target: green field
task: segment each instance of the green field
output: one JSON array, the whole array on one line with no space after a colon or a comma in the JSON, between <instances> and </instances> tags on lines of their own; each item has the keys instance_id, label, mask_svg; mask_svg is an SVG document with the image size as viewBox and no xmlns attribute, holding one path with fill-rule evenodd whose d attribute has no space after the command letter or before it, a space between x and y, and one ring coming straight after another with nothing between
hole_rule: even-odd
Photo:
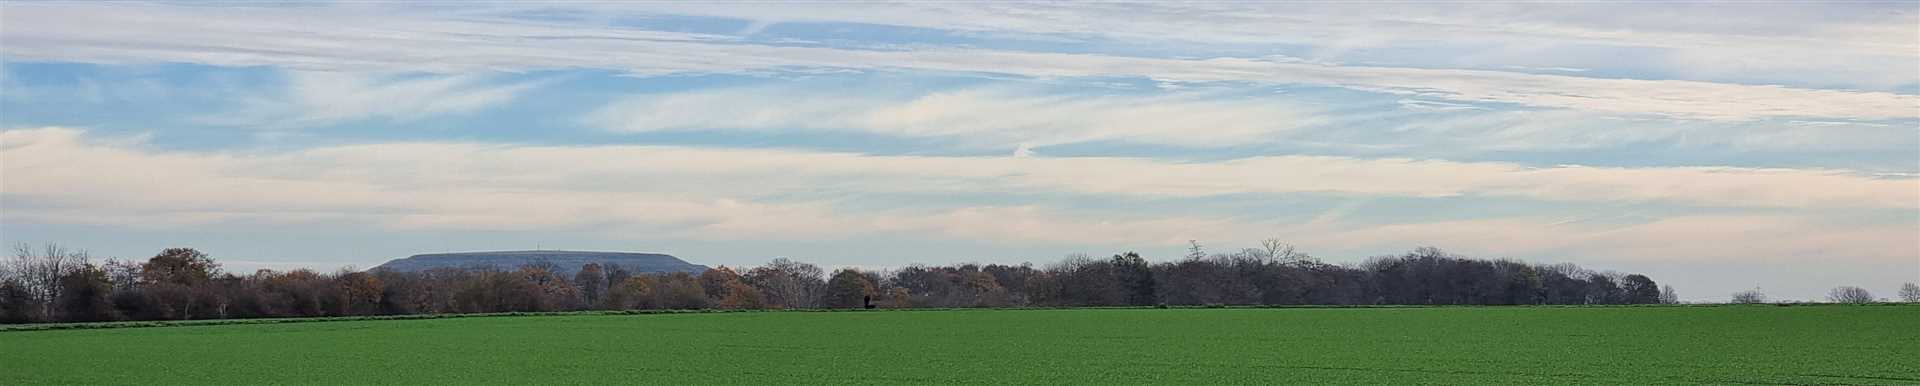
<instances>
[{"instance_id":1,"label":"green field","mask_svg":"<svg viewBox=\"0 0 1920 386\"><path fill-rule=\"evenodd\" d=\"M1148 384L1381 383L1404 384L1665 384L1688 383L1805 384L1920 384L1920 306L1246 309L1128 309L733 313L540 316L0 332L0 385L75 384L899 384L1011 383Z\"/></svg>"}]
</instances>

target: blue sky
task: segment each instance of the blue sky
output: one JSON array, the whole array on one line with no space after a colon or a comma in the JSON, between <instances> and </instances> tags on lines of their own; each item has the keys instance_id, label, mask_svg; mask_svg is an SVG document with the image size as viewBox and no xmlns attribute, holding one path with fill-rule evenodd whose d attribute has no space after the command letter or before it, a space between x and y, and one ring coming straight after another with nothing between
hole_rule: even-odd
<instances>
[{"instance_id":1,"label":"blue sky","mask_svg":"<svg viewBox=\"0 0 1920 386\"><path fill-rule=\"evenodd\" d=\"M1351 262L1428 245L1479 257L1506 257L1646 273L1699 301L1758 286L1776 298L1817 299L1832 285L1858 285L1886 293L1920 276L1920 7L1912 3L1444 5L1069 3L367 3L234 4L10 2L0 10L0 238L7 242L58 242L103 256L141 258L167 246L194 246L220 257L230 269L371 266L396 256L452 250L557 248L668 252L705 264L749 265L784 256L835 266L894 267L916 263L1053 261L1067 254L1139 251L1159 260L1174 259L1192 239L1223 253L1277 237L1331 262Z\"/></svg>"}]
</instances>

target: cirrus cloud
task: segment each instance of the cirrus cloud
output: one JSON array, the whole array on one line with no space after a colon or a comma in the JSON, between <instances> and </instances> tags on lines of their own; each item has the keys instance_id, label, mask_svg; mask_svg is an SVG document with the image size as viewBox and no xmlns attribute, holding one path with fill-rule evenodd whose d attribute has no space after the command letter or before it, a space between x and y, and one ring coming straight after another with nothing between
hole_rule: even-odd
<instances>
[{"instance_id":1,"label":"cirrus cloud","mask_svg":"<svg viewBox=\"0 0 1920 386\"><path fill-rule=\"evenodd\" d=\"M1460 101L1491 102L1613 113L1657 114L1710 120L1740 120L1773 117L1826 117L1877 120L1914 118L1920 97L1890 92L1803 88L1684 80L1621 79L1466 69L1331 65L1248 57L1193 59L1037 52L933 46L901 50L875 50L745 43L720 36L505 19L475 19L434 13L355 8L298 9L275 7L221 8L225 23L197 23L210 10L165 6L100 7L63 3L7 6L2 54L15 60L127 63L185 62L227 66L274 66L291 69L361 72L410 72L462 73L580 68L610 69L641 74L747 72L800 68L824 68L1006 74L1033 77L1141 77L1168 81L1327 85ZM290 29L286 25L347 25L317 31Z\"/></svg>"},{"instance_id":2,"label":"cirrus cloud","mask_svg":"<svg viewBox=\"0 0 1920 386\"><path fill-rule=\"evenodd\" d=\"M329 146L281 154L149 150L127 141L94 141L77 129L12 129L1 134L7 195L73 206L133 212L230 212L237 215L326 213L382 217L395 226L458 226L460 217L520 208L527 210L522 221L499 222L513 226L583 225L610 207L628 207L673 222L699 219L672 215L769 200L802 189L825 193L1052 193L1133 197L1202 197L1244 194L1320 194L1416 197L1473 196L1567 202L1662 202L1706 207L1920 209L1920 178L1861 175L1844 171L1697 167L1607 168L1569 166L1536 168L1504 163L1307 156L1266 156L1207 162L1184 162L1137 158L1008 156L984 157L891 156L813 151L652 146L544 146L427 142ZM694 210L647 206L650 198L665 202L704 202ZM773 212L778 208L744 208L736 213ZM561 208L538 208L527 203L554 203Z\"/></svg>"}]
</instances>

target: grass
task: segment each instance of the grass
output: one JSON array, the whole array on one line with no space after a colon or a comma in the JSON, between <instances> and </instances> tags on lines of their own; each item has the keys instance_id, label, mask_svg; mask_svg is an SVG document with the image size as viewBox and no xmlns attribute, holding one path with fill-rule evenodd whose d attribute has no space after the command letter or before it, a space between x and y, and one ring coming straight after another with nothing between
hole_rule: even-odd
<instances>
[{"instance_id":1,"label":"grass","mask_svg":"<svg viewBox=\"0 0 1920 386\"><path fill-rule=\"evenodd\" d=\"M73 384L856 384L996 383L1171 384L1365 383L1370 384L1673 384L1696 383L1799 384L1920 384L1920 306L1713 307L1242 309L1120 309L885 312L767 312L624 315L589 314L178 326L163 328L68 329L0 332L0 385Z\"/></svg>"}]
</instances>

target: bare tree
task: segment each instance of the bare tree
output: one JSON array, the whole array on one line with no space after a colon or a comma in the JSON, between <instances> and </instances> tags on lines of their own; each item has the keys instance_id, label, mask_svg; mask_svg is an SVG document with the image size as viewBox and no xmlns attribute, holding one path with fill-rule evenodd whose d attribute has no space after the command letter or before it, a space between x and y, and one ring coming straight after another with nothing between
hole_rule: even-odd
<instances>
[{"instance_id":1,"label":"bare tree","mask_svg":"<svg viewBox=\"0 0 1920 386\"><path fill-rule=\"evenodd\" d=\"M1915 283L1905 283L1902 287L1899 293L1902 300L1909 303L1920 303L1920 285L1916 285Z\"/></svg>"},{"instance_id":2,"label":"bare tree","mask_svg":"<svg viewBox=\"0 0 1920 386\"><path fill-rule=\"evenodd\" d=\"M1275 238L1270 238L1261 241L1262 251L1266 258L1273 262L1284 264L1296 264L1304 262L1311 261L1312 257L1308 254L1297 251L1293 245L1283 242L1279 239Z\"/></svg>"},{"instance_id":3,"label":"bare tree","mask_svg":"<svg viewBox=\"0 0 1920 386\"><path fill-rule=\"evenodd\" d=\"M1874 296L1864 288L1849 286L1840 286L1829 291L1828 298L1829 300L1836 303L1857 304L1864 304L1876 302Z\"/></svg>"},{"instance_id":4,"label":"bare tree","mask_svg":"<svg viewBox=\"0 0 1920 386\"><path fill-rule=\"evenodd\" d=\"M751 285L757 288L764 294L771 305L788 308L815 308L819 303L822 290L825 286L825 271L816 265L794 261L784 258L777 258L767 264L748 271L744 278Z\"/></svg>"},{"instance_id":5,"label":"bare tree","mask_svg":"<svg viewBox=\"0 0 1920 386\"><path fill-rule=\"evenodd\" d=\"M1672 286L1662 286L1661 292L1659 298L1661 304L1680 304L1680 301L1676 292Z\"/></svg>"},{"instance_id":6,"label":"bare tree","mask_svg":"<svg viewBox=\"0 0 1920 386\"><path fill-rule=\"evenodd\" d=\"M138 281L140 277L142 268L142 264L138 261L109 258L100 268L105 272L109 280L116 290L131 289Z\"/></svg>"},{"instance_id":7,"label":"bare tree","mask_svg":"<svg viewBox=\"0 0 1920 386\"><path fill-rule=\"evenodd\" d=\"M1765 295L1757 288L1756 289L1737 292L1732 295L1729 303L1736 304L1755 304L1764 303L1768 300Z\"/></svg>"},{"instance_id":8,"label":"bare tree","mask_svg":"<svg viewBox=\"0 0 1920 386\"><path fill-rule=\"evenodd\" d=\"M50 306L60 292L61 278L88 265L89 256L83 251L73 251L54 243L45 244L37 251L31 244L21 243L15 246L13 258L7 262L8 269L25 290L30 300L40 305L42 317L51 320L56 307Z\"/></svg>"},{"instance_id":9,"label":"bare tree","mask_svg":"<svg viewBox=\"0 0 1920 386\"><path fill-rule=\"evenodd\" d=\"M1204 247L1196 240L1189 240L1189 250L1186 258L1190 260L1198 260L1206 257L1206 253Z\"/></svg>"}]
</instances>

